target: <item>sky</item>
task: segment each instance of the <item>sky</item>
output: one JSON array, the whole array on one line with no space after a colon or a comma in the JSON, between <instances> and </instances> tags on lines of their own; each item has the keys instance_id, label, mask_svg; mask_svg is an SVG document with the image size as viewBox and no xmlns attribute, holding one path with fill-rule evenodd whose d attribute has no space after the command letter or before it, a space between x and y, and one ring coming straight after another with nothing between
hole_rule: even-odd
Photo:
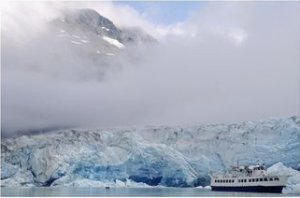
<instances>
[{"instance_id":1,"label":"sky","mask_svg":"<svg viewBox=\"0 0 300 198\"><path fill-rule=\"evenodd\" d=\"M2 59L1 88L1 114L2 134L9 135L21 131L71 127L80 127L84 128L155 125L191 125L263 120L279 117L288 117L300 114L300 2L210 2L176 3L80 2L42 2L26 3L14 2L3 5L2 22L1 55ZM47 35L47 24L60 15L63 9L92 8L111 20L119 28L138 27L156 39L158 45L150 46L138 46L130 51L139 61L133 61L131 57L121 56L115 57L115 62L119 62L118 69L108 70L104 80L98 80L98 65L87 57L73 55L74 48L65 48ZM55 51L56 57L50 56Z\"/></svg>"},{"instance_id":2,"label":"sky","mask_svg":"<svg viewBox=\"0 0 300 198\"><path fill-rule=\"evenodd\" d=\"M156 2L142 1L124 1L122 2L117 2L118 4L130 6L131 7L138 11L143 16L148 20L154 23L158 23L166 25L168 25L184 21L189 17L192 12L199 11L201 7L205 4L205 2L189 1L184 2L182 1L164 1L160 2L160 1Z\"/></svg>"}]
</instances>

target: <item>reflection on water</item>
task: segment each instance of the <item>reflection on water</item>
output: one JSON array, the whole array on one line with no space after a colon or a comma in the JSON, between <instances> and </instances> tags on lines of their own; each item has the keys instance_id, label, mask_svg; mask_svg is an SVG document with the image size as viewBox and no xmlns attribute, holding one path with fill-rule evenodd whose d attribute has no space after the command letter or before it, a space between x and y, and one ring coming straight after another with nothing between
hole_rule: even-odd
<instances>
[{"instance_id":1,"label":"reflection on water","mask_svg":"<svg viewBox=\"0 0 300 198\"><path fill-rule=\"evenodd\" d=\"M129 197L135 196L136 197L141 197L145 196L150 197L158 196L171 197L203 197L201 196L210 197L212 196L217 197L223 196L230 197L234 196L241 197L260 197L267 196L265 197L286 196L291 196L291 195L271 193L253 193L231 192L216 192L205 189L191 188L113 188L109 189L101 188L94 188L66 187L43 187L21 188L1 187L1 196L20 196L24 197L29 196L39 196L37 197L46 196L95 196L102 197L100 196L111 197L116 196L120 197L124 196Z\"/></svg>"}]
</instances>

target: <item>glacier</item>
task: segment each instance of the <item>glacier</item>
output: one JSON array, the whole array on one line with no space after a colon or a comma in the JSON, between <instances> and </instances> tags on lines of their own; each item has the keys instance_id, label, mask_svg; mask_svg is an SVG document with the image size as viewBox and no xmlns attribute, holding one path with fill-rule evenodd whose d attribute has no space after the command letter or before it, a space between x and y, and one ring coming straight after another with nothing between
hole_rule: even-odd
<instances>
[{"instance_id":1,"label":"glacier","mask_svg":"<svg viewBox=\"0 0 300 198\"><path fill-rule=\"evenodd\" d=\"M285 192L290 193L298 190L300 183L300 115L287 118L278 118L262 121L252 121L230 124L218 124L191 126L157 126L87 129L77 129L59 130L41 134L2 138L1 143L1 186L109 186L113 187L138 186L145 187L154 186L177 187L192 187L209 185L210 179L209 175L213 172L224 171L237 162L241 164L252 164L261 161L273 172L279 171L292 174Z\"/></svg>"}]
</instances>

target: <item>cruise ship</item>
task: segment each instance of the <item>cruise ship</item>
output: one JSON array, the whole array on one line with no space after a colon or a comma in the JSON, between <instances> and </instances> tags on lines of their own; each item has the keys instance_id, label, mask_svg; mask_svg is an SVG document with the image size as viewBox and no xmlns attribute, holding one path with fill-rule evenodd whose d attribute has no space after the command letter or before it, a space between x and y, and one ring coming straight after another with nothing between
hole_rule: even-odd
<instances>
[{"instance_id":1,"label":"cruise ship","mask_svg":"<svg viewBox=\"0 0 300 198\"><path fill-rule=\"evenodd\" d=\"M256 192L258 192L281 193L283 188L285 186L288 176L284 175L268 175L267 171L263 165L256 165L252 166L232 166L232 170L224 174L217 174L211 176L211 187L213 191L221 191Z\"/></svg>"}]
</instances>

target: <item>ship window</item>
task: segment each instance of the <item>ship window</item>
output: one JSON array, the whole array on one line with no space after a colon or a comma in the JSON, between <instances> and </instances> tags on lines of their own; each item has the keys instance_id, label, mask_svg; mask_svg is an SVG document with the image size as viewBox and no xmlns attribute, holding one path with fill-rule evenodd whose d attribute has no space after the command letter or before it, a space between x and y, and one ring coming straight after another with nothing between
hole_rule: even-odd
<instances>
[{"instance_id":1,"label":"ship window","mask_svg":"<svg viewBox=\"0 0 300 198\"><path fill-rule=\"evenodd\" d=\"M268 179L266 178L264 178L264 181L268 181Z\"/></svg>"},{"instance_id":2,"label":"ship window","mask_svg":"<svg viewBox=\"0 0 300 198\"><path fill-rule=\"evenodd\" d=\"M275 177L275 181L279 181L279 178Z\"/></svg>"},{"instance_id":3,"label":"ship window","mask_svg":"<svg viewBox=\"0 0 300 198\"><path fill-rule=\"evenodd\" d=\"M244 182L246 182L246 179L244 179Z\"/></svg>"},{"instance_id":4,"label":"ship window","mask_svg":"<svg viewBox=\"0 0 300 198\"><path fill-rule=\"evenodd\" d=\"M256 178L256 182L260 181L258 180L260 179Z\"/></svg>"},{"instance_id":5,"label":"ship window","mask_svg":"<svg viewBox=\"0 0 300 198\"><path fill-rule=\"evenodd\" d=\"M226 180L226 183L228 183L228 180Z\"/></svg>"},{"instance_id":6,"label":"ship window","mask_svg":"<svg viewBox=\"0 0 300 198\"><path fill-rule=\"evenodd\" d=\"M234 183L234 180L232 180L232 183Z\"/></svg>"},{"instance_id":7,"label":"ship window","mask_svg":"<svg viewBox=\"0 0 300 198\"><path fill-rule=\"evenodd\" d=\"M269 178L270 181L273 181L273 178Z\"/></svg>"},{"instance_id":8,"label":"ship window","mask_svg":"<svg viewBox=\"0 0 300 198\"><path fill-rule=\"evenodd\" d=\"M251 182L251 179L248 179L248 182Z\"/></svg>"},{"instance_id":9,"label":"ship window","mask_svg":"<svg viewBox=\"0 0 300 198\"><path fill-rule=\"evenodd\" d=\"M260 181L263 181L262 177L261 179L260 177Z\"/></svg>"}]
</instances>

